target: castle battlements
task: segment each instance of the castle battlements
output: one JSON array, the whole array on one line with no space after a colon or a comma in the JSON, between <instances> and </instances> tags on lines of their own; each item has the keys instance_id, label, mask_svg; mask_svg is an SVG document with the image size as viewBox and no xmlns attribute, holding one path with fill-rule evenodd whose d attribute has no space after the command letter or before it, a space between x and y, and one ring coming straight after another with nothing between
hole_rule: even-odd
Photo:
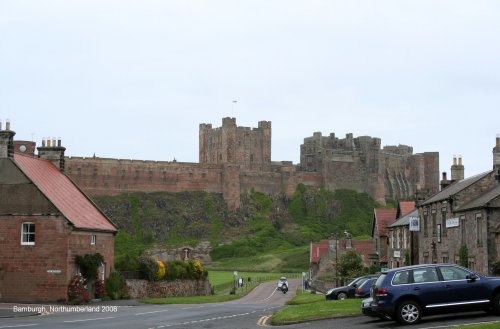
<instances>
[{"instance_id":1,"label":"castle battlements","mask_svg":"<svg viewBox=\"0 0 500 329\"><path fill-rule=\"evenodd\" d=\"M222 193L230 209L237 209L240 204L240 196L252 189L269 194L283 194L292 195L298 183L314 187L324 187L332 190L344 188L368 193L376 200L382 203L387 199L411 198L420 190L432 195L439 190L439 154L435 152L413 154L413 148L405 145L381 147L381 138L366 136L355 137L352 133L345 134L345 138L337 138L334 132L324 137L321 132L314 132L313 136L304 138L304 142L300 147L300 163L295 165L290 161L271 161L271 121L259 121L257 128L236 126L236 118L222 118L222 126L214 128L210 123L199 124L199 163L91 157L64 157L64 148L59 140L45 143L38 150L40 154L54 162L89 195L112 195L131 192L168 192L201 191ZM15 141L16 148L22 144L31 152L35 147L34 143Z\"/></svg>"}]
</instances>

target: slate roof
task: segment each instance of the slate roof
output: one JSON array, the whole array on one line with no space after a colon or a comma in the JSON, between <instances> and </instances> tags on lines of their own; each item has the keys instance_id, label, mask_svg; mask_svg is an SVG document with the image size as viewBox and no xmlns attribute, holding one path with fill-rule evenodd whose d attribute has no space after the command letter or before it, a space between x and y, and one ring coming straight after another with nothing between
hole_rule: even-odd
<instances>
[{"instance_id":1,"label":"slate roof","mask_svg":"<svg viewBox=\"0 0 500 329\"><path fill-rule=\"evenodd\" d=\"M60 172L56 166L49 161L41 159L18 154L14 154L14 162L18 167L48 199L65 217L75 228L102 231L116 232L117 228L95 205L67 176Z\"/></svg>"},{"instance_id":2,"label":"slate roof","mask_svg":"<svg viewBox=\"0 0 500 329\"><path fill-rule=\"evenodd\" d=\"M470 209L479 208L487 206L487 204L495 198L500 196L500 184L497 184L495 187L488 191L482 194L477 198L459 207L455 210L456 212L461 211L469 210Z\"/></svg>"},{"instance_id":3,"label":"slate roof","mask_svg":"<svg viewBox=\"0 0 500 329\"><path fill-rule=\"evenodd\" d=\"M423 202L421 205L427 205L447 199L451 196L459 192L480 180L491 173L493 171L488 171L483 173L461 180L452 184L436 194Z\"/></svg>"},{"instance_id":4,"label":"slate roof","mask_svg":"<svg viewBox=\"0 0 500 329\"><path fill-rule=\"evenodd\" d=\"M372 230L372 236L377 229L380 236L387 236L388 232L387 226L393 223L396 219L397 209L374 208L374 218Z\"/></svg>"},{"instance_id":5,"label":"slate roof","mask_svg":"<svg viewBox=\"0 0 500 329\"><path fill-rule=\"evenodd\" d=\"M415 210L400 218L395 222L389 225L388 227L394 227L405 226L409 226L411 216L412 217L418 217L418 209L415 209Z\"/></svg>"}]
</instances>

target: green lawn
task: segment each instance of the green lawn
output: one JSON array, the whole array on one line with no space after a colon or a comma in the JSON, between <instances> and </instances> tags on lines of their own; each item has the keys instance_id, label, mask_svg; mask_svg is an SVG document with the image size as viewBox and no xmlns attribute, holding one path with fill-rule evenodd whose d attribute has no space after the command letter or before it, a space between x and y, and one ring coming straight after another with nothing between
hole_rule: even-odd
<instances>
[{"instance_id":1,"label":"green lawn","mask_svg":"<svg viewBox=\"0 0 500 329\"><path fill-rule=\"evenodd\" d=\"M356 316L361 315L360 303L361 299L332 300L326 301L324 295L305 293L298 293L298 295L286 303L289 305L276 312L272 317L272 325L281 325L299 322L347 316Z\"/></svg>"}]
</instances>

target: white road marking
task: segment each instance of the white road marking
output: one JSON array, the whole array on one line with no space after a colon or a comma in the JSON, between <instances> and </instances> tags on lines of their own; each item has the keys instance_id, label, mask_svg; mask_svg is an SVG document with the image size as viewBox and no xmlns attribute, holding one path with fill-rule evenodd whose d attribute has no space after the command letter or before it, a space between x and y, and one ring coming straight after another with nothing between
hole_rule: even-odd
<instances>
[{"instance_id":1,"label":"white road marking","mask_svg":"<svg viewBox=\"0 0 500 329\"><path fill-rule=\"evenodd\" d=\"M463 324L451 325L442 326L438 326L422 328L423 329L431 329L448 328L457 327L473 325L484 324L496 323L500 322L500 321L488 321L484 322L480 322Z\"/></svg>"},{"instance_id":2,"label":"white road marking","mask_svg":"<svg viewBox=\"0 0 500 329\"><path fill-rule=\"evenodd\" d=\"M91 321L104 320L109 319L113 319L116 317L107 317L103 318L98 318L86 319L78 320L74 320L62 321L65 323L71 323L80 322Z\"/></svg>"},{"instance_id":3,"label":"white road marking","mask_svg":"<svg viewBox=\"0 0 500 329\"><path fill-rule=\"evenodd\" d=\"M135 314L136 316L141 315L156 313L164 312L169 311L171 310L168 309L166 310L153 311L140 313Z\"/></svg>"}]
</instances>

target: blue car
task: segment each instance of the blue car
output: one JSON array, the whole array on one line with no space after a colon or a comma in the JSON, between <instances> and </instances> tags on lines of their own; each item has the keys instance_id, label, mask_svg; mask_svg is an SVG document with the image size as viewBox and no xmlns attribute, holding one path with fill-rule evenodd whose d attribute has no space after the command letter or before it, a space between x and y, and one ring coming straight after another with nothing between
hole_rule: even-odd
<instances>
[{"instance_id":1,"label":"blue car","mask_svg":"<svg viewBox=\"0 0 500 329\"><path fill-rule=\"evenodd\" d=\"M355 291L355 297L358 298L365 298L370 296L371 287L372 287L375 282L378 276L374 276L369 278L360 284L358 286L356 290Z\"/></svg>"},{"instance_id":2,"label":"blue car","mask_svg":"<svg viewBox=\"0 0 500 329\"><path fill-rule=\"evenodd\" d=\"M371 309L373 313L381 316L388 316L403 324L414 324L419 322L423 315L435 313L459 312L482 309L500 314L500 277L488 277L465 268L454 264L424 264L397 268L384 271L376 281L372 290L372 298Z\"/></svg>"}]
</instances>

